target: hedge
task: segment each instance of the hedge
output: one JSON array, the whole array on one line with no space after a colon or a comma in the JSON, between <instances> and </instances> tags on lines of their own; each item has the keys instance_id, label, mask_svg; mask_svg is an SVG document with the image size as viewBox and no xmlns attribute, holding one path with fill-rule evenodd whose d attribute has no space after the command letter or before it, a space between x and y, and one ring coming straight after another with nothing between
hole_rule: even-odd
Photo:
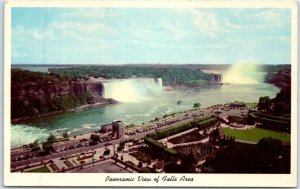
<instances>
[{"instance_id":1,"label":"hedge","mask_svg":"<svg viewBox=\"0 0 300 189\"><path fill-rule=\"evenodd\" d=\"M279 116L281 117L277 116L274 116L260 113L256 113L255 112L256 116L263 118L265 118L277 120L288 122L290 121L290 118L289 117L285 117Z\"/></svg>"},{"instance_id":2,"label":"hedge","mask_svg":"<svg viewBox=\"0 0 300 189\"><path fill-rule=\"evenodd\" d=\"M196 123L197 127L200 129L204 129L216 123L218 120L217 118L208 118L210 119L203 120Z\"/></svg>"},{"instance_id":3,"label":"hedge","mask_svg":"<svg viewBox=\"0 0 300 189\"><path fill-rule=\"evenodd\" d=\"M212 116L207 116L207 117L193 121L189 123L175 126L163 129L160 130L155 133L148 135L149 136L153 138L158 140L169 136L174 135L178 133L183 132L190 129L194 128L196 126L202 129L207 127L213 124L217 121L217 118L215 118Z\"/></svg>"},{"instance_id":4,"label":"hedge","mask_svg":"<svg viewBox=\"0 0 300 189\"><path fill-rule=\"evenodd\" d=\"M250 112L248 116L252 117L250 118L259 119L264 119L272 121L279 123L279 122L283 124L288 123L290 122L290 118L287 118L275 116L269 115L258 113L252 112L251 114Z\"/></svg>"},{"instance_id":5,"label":"hedge","mask_svg":"<svg viewBox=\"0 0 300 189\"><path fill-rule=\"evenodd\" d=\"M259 114L261 113L256 113L252 112L254 113L249 113L248 116L249 120L254 121L256 120L261 122L263 125L259 127L270 129L273 130L277 130L286 132L290 132L290 128L291 122L290 124L290 119L279 117L269 115Z\"/></svg>"},{"instance_id":6,"label":"hedge","mask_svg":"<svg viewBox=\"0 0 300 189\"><path fill-rule=\"evenodd\" d=\"M157 133L157 139L160 139L165 138L172 135L188 130L194 127L191 123L187 123L187 124L180 125L160 130Z\"/></svg>"},{"instance_id":7,"label":"hedge","mask_svg":"<svg viewBox=\"0 0 300 189\"><path fill-rule=\"evenodd\" d=\"M153 147L154 147L160 150L164 151L168 154L172 155L176 155L177 153L177 151L176 150L167 148L166 146L150 137L145 137L147 138L144 138L145 143L150 146Z\"/></svg>"}]
</instances>

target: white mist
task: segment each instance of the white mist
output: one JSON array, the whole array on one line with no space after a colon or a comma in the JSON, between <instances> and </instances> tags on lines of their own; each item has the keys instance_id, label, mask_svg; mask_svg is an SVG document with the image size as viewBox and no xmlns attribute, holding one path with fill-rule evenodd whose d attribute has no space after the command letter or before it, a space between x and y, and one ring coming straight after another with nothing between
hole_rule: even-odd
<instances>
[{"instance_id":1,"label":"white mist","mask_svg":"<svg viewBox=\"0 0 300 189\"><path fill-rule=\"evenodd\" d=\"M236 64L233 64L228 71L224 73L223 80L224 83L235 84L254 84L261 83L263 82L265 77L265 73L259 71L259 68L260 66L254 63L240 63Z\"/></svg>"}]
</instances>

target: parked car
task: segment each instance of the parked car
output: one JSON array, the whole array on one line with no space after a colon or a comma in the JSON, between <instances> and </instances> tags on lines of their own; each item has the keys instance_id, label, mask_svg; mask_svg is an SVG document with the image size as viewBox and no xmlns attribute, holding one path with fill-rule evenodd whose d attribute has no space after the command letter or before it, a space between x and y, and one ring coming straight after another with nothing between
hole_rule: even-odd
<instances>
[{"instance_id":1,"label":"parked car","mask_svg":"<svg viewBox=\"0 0 300 189\"><path fill-rule=\"evenodd\" d=\"M105 146L113 145L112 144L112 143L106 143Z\"/></svg>"},{"instance_id":2,"label":"parked car","mask_svg":"<svg viewBox=\"0 0 300 189\"><path fill-rule=\"evenodd\" d=\"M14 162L18 161L18 158L17 157L13 157L12 160L12 162Z\"/></svg>"},{"instance_id":3,"label":"parked car","mask_svg":"<svg viewBox=\"0 0 300 189\"><path fill-rule=\"evenodd\" d=\"M18 161L19 161L23 160L24 156L22 155L18 157Z\"/></svg>"}]
</instances>

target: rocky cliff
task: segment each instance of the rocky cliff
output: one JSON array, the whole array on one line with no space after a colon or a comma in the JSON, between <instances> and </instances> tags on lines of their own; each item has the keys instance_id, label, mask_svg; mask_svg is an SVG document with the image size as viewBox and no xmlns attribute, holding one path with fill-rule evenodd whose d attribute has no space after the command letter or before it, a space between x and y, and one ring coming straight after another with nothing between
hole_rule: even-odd
<instances>
[{"instance_id":1,"label":"rocky cliff","mask_svg":"<svg viewBox=\"0 0 300 189\"><path fill-rule=\"evenodd\" d=\"M11 90L11 95L12 99L36 98L40 98L44 97L51 98L60 97L73 94L74 95L80 95L85 93L88 92L92 93L95 98L100 97L102 96L103 92L103 87L102 83L97 83L75 82L54 82L44 83L29 82L25 83L12 85Z\"/></svg>"},{"instance_id":2,"label":"rocky cliff","mask_svg":"<svg viewBox=\"0 0 300 189\"><path fill-rule=\"evenodd\" d=\"M63 81L55 82L51 81L47 82L40 82L39 81L35 82L12 83L11 90L11 109L12 107L11 116L13 121L20 120L28 119L34 117L38 117L56 113L61 113L73 109L73 110L83 105L98 103L101 104L106 104L113 103L112 100L103 98L103 84L98 82L99 83L95 83L80 81Z\"/></svg>"}]
</instances>

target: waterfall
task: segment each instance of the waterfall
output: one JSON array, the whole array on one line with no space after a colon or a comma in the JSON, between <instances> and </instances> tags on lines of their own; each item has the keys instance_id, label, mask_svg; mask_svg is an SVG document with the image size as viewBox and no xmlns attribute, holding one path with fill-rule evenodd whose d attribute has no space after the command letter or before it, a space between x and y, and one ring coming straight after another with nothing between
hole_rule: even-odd
<instances>
[{"instance_id":1,"label":"waterfall","mask_svg":"<svg viewBox=\"0 0 300 189\"><path fill-rule=\"evenodd\" d=\"M252 63L240 63L238 64L233 64L230 68L224 75L224 82L232 84L255 84L264 82L265 74L261 72L259 72L259 65Z\"/></svg>"},{"instance_id":2,"label":"waterfall","mask_svg":"<svg viewBox=\"0 0 300 189\"><path fill-rule=\"evenodd\" d=\"M118 101L123 102L137 102L148 99L149 98L157 96L161 91L162 89L162 82L161 78L135 78L131 79L121 79L111 80L104 82L103 81L104 91L104 95L103 93L104 98L111 98Z\"/></svg>"},{"instance_id":3,"label":"waterfall","mask_svg":"<svg viewBox=\"0 0 300 189\"><path fill-rule=\"evenodd\" d=\"M214 73L210 73L210 79L212 83L222 83L222 78L223 80L222 74Z\"/></svg>"}]
</instances>

